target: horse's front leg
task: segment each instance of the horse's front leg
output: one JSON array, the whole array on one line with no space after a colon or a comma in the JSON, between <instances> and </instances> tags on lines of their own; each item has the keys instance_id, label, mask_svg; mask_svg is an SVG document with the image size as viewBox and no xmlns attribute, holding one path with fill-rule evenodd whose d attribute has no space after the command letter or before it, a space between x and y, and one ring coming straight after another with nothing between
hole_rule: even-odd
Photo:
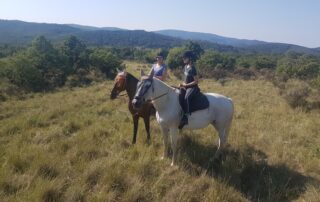
<instances>
[{"instance_id":1,"label":"horse's front leg","mask_svg":"<svg viewBox=\"0 0 320 202\"><path fill-rule=\"evenodd\" d=\"M161 131L163 136L164 148L163 156L160 158L163 159L165 158L168 157L169 153L169 129L160 125Z\"/></svg>"},{"instance_id":2,"label":"horse's front leg","mask_svg":"<svg viewBox=\"0 0 320 202\"><path fill-rule=\"evenodd\" d=\"M147 134L147 142L150 143L150 116L148 115L147 114L145 118L144 116L144 121L145 127Z\"/></svg>"},{"instance_id":3,"label":"horse's front leg","mask_svg":"<svg viewBox=\"0 0 320 202\"><path fill-rule=\"evenodd\" d=\"M172 160L171 166L172 166L176 165L177 157L177 142L178 132L179 134L178 128L170 128L171 142L173 155Z\"/></svg>"},{"instance_id":4,"label":"horse's front leg","mask_svg":"<svg viewBox=\"0 0 320 202\"><path fill-rule=\"evenodd\" d=\"M132 116L134 125L133 132L133 137L132 144L135 144L136 143L136 139L138 127L139 118L138 115L134 115Z\"/></svg>"}]
</instances>

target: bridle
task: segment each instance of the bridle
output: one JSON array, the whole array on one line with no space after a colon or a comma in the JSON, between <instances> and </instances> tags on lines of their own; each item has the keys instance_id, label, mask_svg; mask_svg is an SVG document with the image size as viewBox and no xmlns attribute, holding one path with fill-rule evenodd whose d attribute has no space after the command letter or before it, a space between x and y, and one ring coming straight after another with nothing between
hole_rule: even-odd
<instances>
[{"instance_id":1,"label":"bridle","mask_svg":"<svg viewBox=\"0 0 320 202\"><path fill-rule=\"evenodd\" d=\"M149 87L147 87L145 91L140 95L138 96L140 97L144 96L151 86L152 88L152 92L154 92L153 79L145 79L148 80L152 83L151 84ZM154 98L146 100L147 102L151 102L156 100L168 94L169 92L169 91L167 92L162 94Z\"/></svg>"},{"instance_id":2,"label":"bridle","mask_svg":"<svg viewBox=\"0 0 320 202\"><path fill-rule=\"evenodd\" d=\"M116 84L121 80L123 80L123 88L122 86L121 90L125 90L127 85L127 80L125 75L117 75L116 80L117 81ZM119 93L122 92L117 90L116 93L117 98L119 96L123 96L127 95L126 93L122 94Z\"/></svg>"}]
</instances>

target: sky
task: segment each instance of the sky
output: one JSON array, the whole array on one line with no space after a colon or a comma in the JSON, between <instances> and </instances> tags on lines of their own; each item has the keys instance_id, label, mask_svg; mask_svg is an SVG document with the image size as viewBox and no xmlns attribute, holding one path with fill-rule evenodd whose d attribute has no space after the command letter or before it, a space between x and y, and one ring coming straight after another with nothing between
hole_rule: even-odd
<instances>
[{"instance_id":1,"label":"sky","mask_svg":"<svg viewBox=\"0 0 320 202\"><path fill-rule=\"evenodd\" d=\"M104 27L116 27L128 29L142 29L148 31L153 31L165 29L175 29L216 34L218 35L242 39L253 39L271 42L280 42L300 45L313 48L320 47L320 0L79 0L0 0L0 19L17 20L32 22L40 22L64 24L77 24Z\"/></svg>"}]
</instances>

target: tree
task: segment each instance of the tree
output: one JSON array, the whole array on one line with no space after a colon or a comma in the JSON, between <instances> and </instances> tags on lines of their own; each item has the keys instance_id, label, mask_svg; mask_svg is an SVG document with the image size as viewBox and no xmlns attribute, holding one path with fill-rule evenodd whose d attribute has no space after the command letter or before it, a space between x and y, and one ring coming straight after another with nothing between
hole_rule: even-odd
<instances>
[{"instance_id":1,"label":"tree","mask_svg":"<svg viewBox=\"0 0 320 202\"><path fill-rule=\"evenodd\" d=\"M91 65L97 68L107 76L107 77L112 78L116 74L116 70L117 68L121 69L122 68L121 63L122 65L122 61L111 52L104 49L99 48L95 48L89 56Z\"/></svg>"},{"instance_id":2,"label":"tree","mask_svg":"<svg viewBox=\"0 0 320 202\"><path fill-rule=\"evenodd\" d=\"M167 62L168 67L172 69L175 69L183 66L182 57L183 53L186 49L183 47L177 47L175 48L171 48L169 52L166 60Z\"/></svg>"},{"instance_id":3,"label":"tree","mask_svg":"<svg viewBox=\"0 0 320 202\"><path fill-rule=\"evenodd\" d=\"M200 57L204 52L204 51L200 45L200 44L197 43L192 41L188 41L186 45L185 43L184 49L187 50L188 50L192 51L195 57L194 59L195 61L199 59Z\"/></svg>"},{"instance_id":4,"label":"tree","mask_svg":"<svg viewBox=\"0 0 320 202\"><path fill-rule=\"evenodd\" d=\"M51 89L64 84L65 79L65 75L63 71L65 64L61 59L57 50L53 46L50 41L47 40L44 36L40 36L33 41L31 47L27 49L26 53L31 60L34 66L41 74L44 81L42 89Z\"/></svg>"},{"instance_id":5,"label":"tree","mask_svg":"<svg viewBox=\"0 0 320 202\"><path fill-rule=\"evenodd\" d=\"M257 69L275 69L275 68L277 64L276 65L276 60L272 58L269 56L259 56L259 58L258 56L254 62L254 67Z\"/></svg>"},{"instance_id":6,"label":"tree","mask_svg":"<svg viewBox=\"0 0 320 202\"><path fill-rule=\"evenodd\" d=\"M45 83L41 71L37 68L33 61L29 56L24 53L21 53L10 59L10 71L7 76L12 83L22 88L33 91L40 91L44 89Z\"/></svg>"},{"instance_id":7,"label":"tree","mask_svg":"<svg viewBox=\"0 0 320 202\"><path fill-rule=\"evenodd\" d=\"M87 49L85 44L77 38L75 36L71 36L65 40L62 47L61 46L61 51L64 57L66 57L68 68L68 73L74 73L78 71L80 69L85 69L85 70L89 68L89 61Z\"/></svg>"},{"instance_id":8,"label":"tree","mask_svg":"<svg viewBox=\"0 0 320 202\"><path fill-rule=\"evenodd\" d=\"M197 64L199 71L203 73L201 74L208 75L208 72L210 76L210 71L217 70L232 71L235 67L235 58L231 56L217 52L212 51L208 51L204 53L198 61Z\"/></svg>"}]
</instances>

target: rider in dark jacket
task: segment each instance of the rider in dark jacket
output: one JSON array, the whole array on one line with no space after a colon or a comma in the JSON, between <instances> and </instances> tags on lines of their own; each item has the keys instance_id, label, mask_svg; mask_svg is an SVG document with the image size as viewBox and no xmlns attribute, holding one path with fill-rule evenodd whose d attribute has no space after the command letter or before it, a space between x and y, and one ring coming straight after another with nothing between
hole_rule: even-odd
<instances>
[{"instance_id":1,"label":"rider in dark jacket","mask_svg":"<svg viewBox=\"0 0 320 202\"><path fill-rule=\"evenodd\" d=\"M192 98L200 92L200 90L198 86L198 78L196 69L194 65L193 64L194 56L192 52L193 51L186 51L183 55L183 61L185 65L184 68L184 74L185 78L183 83L181 84L180 85L180 93L179 98L180 104L184 112L181 120L179 125L179 129L182 129L184 125L188 124L188 119L187 115L190 114L190 109L189 105Z\"/></svg>"}]
</instances>

